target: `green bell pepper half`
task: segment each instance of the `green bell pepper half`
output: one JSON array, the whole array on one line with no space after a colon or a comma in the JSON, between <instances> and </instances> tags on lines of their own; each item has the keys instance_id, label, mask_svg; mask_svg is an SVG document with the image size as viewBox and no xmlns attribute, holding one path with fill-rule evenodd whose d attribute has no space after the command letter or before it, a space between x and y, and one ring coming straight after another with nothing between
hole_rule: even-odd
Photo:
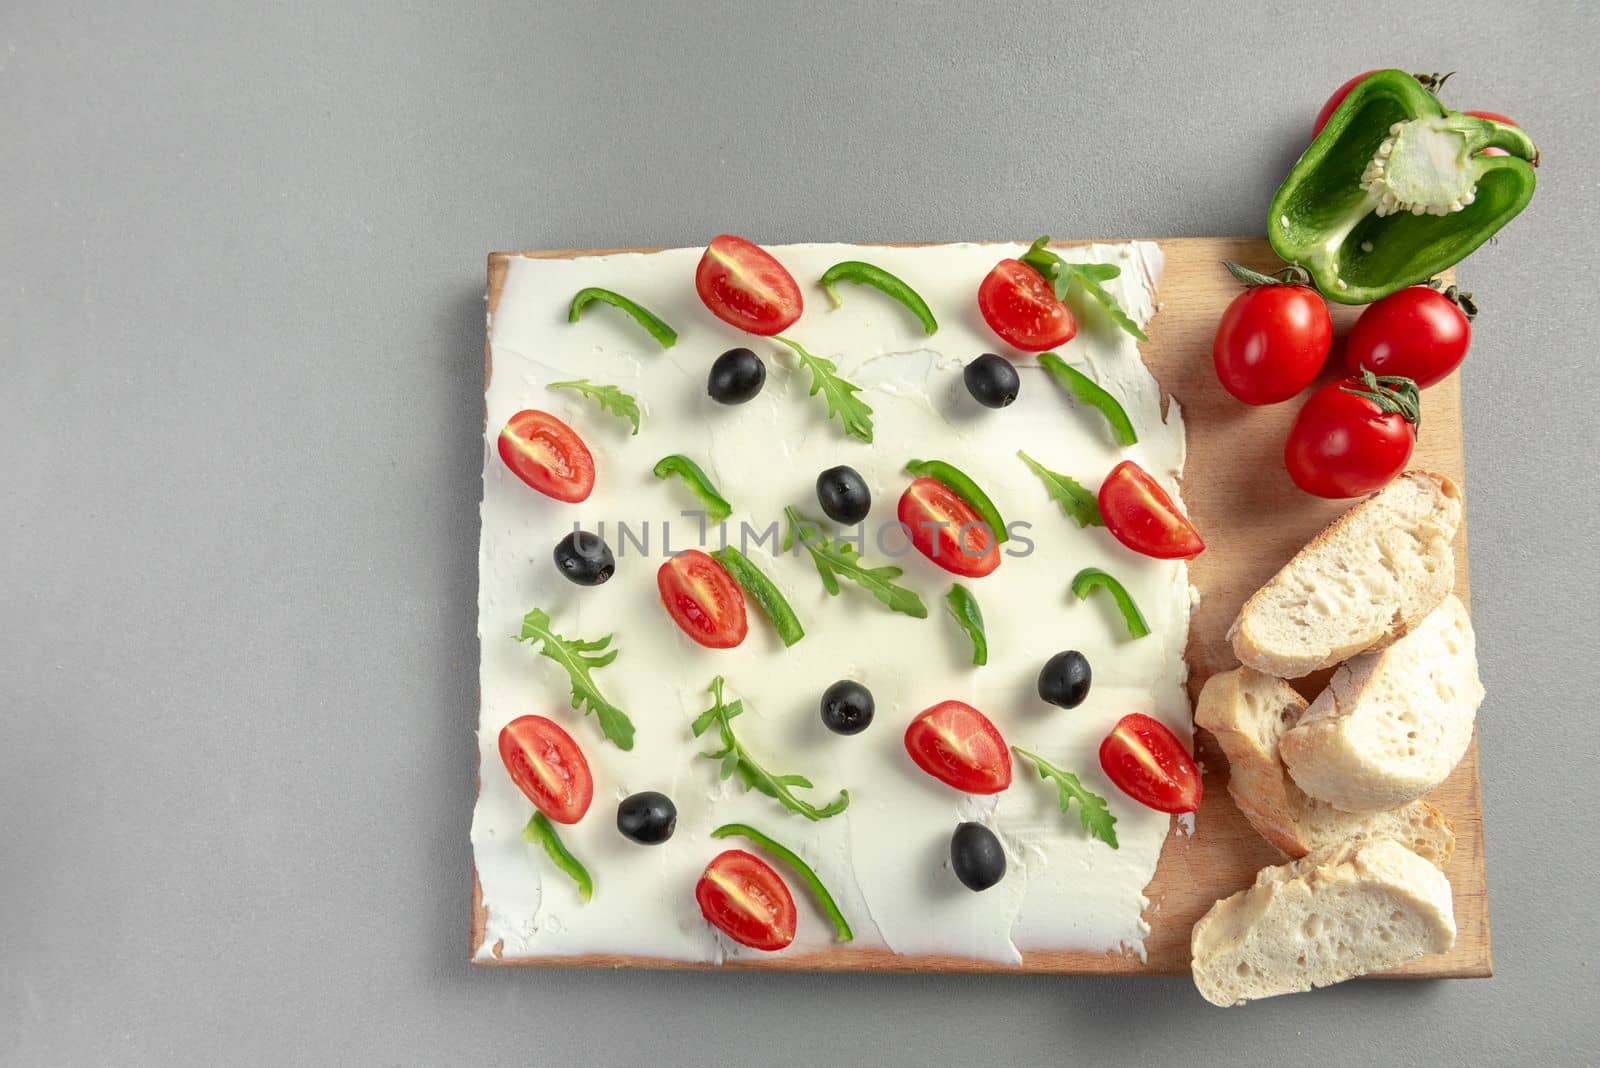
<instances>
[{"instance_id":1,"label":"green bell pepper half","mask_svg":"<svg viewBox=\"0 0 1600 1068\"><path fill-rule=\"evenodd\" d=\"M1326 298L1345 305L1369 303L1449 269L1490 238L1526 206L1534 193L1538 148L1519 127L1449 111L1411 74L1393 68L1369 75L1353 88L1291 170L1273 198L1268 219L1268 239L1282 259L1305 266ZM1488 146L1506 150L1506 156L1480 154Z\"/></svg>"}]
</instances>

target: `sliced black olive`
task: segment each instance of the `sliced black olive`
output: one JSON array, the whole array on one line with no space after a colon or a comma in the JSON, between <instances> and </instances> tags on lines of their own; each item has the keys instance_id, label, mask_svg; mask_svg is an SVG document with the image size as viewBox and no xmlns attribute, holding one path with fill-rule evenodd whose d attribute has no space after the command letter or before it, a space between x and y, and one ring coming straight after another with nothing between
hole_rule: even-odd
<instances>
[{"instance_id":1,"label":"sliced black olive","mask_svg":"<svg viewBox=\"0 0 1600 1068\"><path fill-rule=\"evenodd\" d=\"M1006 859L1000 839L984 824L976 822L962 822L952 836L950 853L952 869L963 885L974 891L985 891L1000 882L1006 872Z\"/></svg>"},{"instance_id":2,"label":"sliced black olive","mask_svg":"<svg viewBox=\"0 0 1600 1068\"><path fill-rule=\"evenodd\" d=\"M614 556L602 537L589 532L574 530L557 543L553 555L558 570L569 580L582 586L594 586L602 584L611 578L615 571Z\"/></svg>"},{"instance_id":3,"label":"sliced black olive","mask_svg":"<svg viewBox=\"0 0 1600 1068\"><path fill-rule=\"evenodd\" d=\"M720 403L732 405L745 403L761 393L767 373L764 364L754 352L746 348L735 348L724 353L713 362L708 379L708 391L711 397Z\"/></svg>"},{"instance_id":4,"label":"sliced black olive","mask_svg":"<svg viewBox=\"0 0 1600 1068\"><path fill-rule=\"evenodd\" d=\"M1001 356L985 352L964 367L963 379L970 394L983 406L995 409L1006 407L1015 401L1020 389L1020 378L1014 366Z\"/></svg>"},{"instance_id":5,"label":"sliced black olive","mask_svg":"<svg viewBox=\"0 0 1600 1068\"><path fill-rule=\"evenodd\" d=\"M866 729L872 722L875 710L875 702L869 690L859 682L847 679L838 681L827 688L822 695L820 707L822 721L829 730L842 735L855 735Z\"/></svg>"},{"instance_id":6,"label":"sliced black olive","mask_svg":"<svg viewBox=\"0 0 1600 1068\"><path fill-rule=\"evenodd\" d=\"M654 791L643 791L625 798L619 805L617 815L617 828L624 836L640 844L653 845L667 841L674 833L677 813L674 803L664 794Z\"/></svg>"},{"instance_id":7,"label":"sliced black olive","mask_svg":"<svg viewBox=\"0 0 1600 1068\"><path fill-rule=\"evenodd\" d=\"M865 520L871 508L871 493L861 475L850 466L841 465L824 470L818 477L816 483L817 496L822 509L832 519L841 524L855 525Z\"/></svg>"},{"instance_id":8,"label":"sliced black olive","mask_svg":"<svg viewBox=\"0 0 1600 1068\"><path fill-rule=\"evenodd\" d=\"M1045 663L1038 677L1037 686L1039 697L1045 701L1063 708L1071 709L1082 703L1088 695L1091 684L1091 669L1087 658L1075 649L1055 654Z\"/></svg>"}]
</instances>

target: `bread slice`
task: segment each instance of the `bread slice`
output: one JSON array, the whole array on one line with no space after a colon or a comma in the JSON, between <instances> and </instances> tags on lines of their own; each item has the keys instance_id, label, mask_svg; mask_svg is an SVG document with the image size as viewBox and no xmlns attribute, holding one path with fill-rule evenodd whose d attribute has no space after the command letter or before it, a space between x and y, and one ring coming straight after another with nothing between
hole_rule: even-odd
<instances>
[{"instance_id":1,"label":"bread slice","mask_svg":"<svg viewBox=\"0 0 1600 1068\"><path fill-rule=\"evenodd\" d=\"M1219 902L1194 926L1191 939L1193 979L1201 995L1221 1007L1329 985L1361 975L1393 968L1425 954L1447 952L1456 936L1450 883L1438 869L1394 840L1380 839L1333 847L1288 864L1261 870L1253 886Z\"/></svg>"},{"instance_id":2,"label":"bread slice","mask_svg":"<svg viewBox=\"0 0 1600 1068\"><path fill-rule=\"evenodd\" d=\"M1411 470L1344 514L1305 546L1284 568L1245 603L1227 635L1240 662L1277 677L1298 678L1396 640L1432 610L1453 588L1455 567L1451 544L1461 519L1462 505L1459 488L1445 476Z\"/></svg>"},{"instance_id":3,"label":"bread slice","mask_svg":"<svg viewBox=\"0 0 1600 1068\"><path fill-rule=\"evenodd\" d=\"M1465 753L1472 739L1476 711L1485 693L1478 676L1471 623L1464 605L1452 594L1407 635L1384 650L1358 656L1337 670L1327 688L1280 741L1279 753L1297 785L1308 794L1352 813L1390 809L1414 800L1443 782Z\"/></svg>"},{"instance_id":4,"label":"bread slice","mask_svg":"<svg viewBox=\"0 0 1600 1068\"><path fill-rule=\"evenodd\" d=\"M1214 734L1230 764L1228 790L1238 808L1261 835L1290 857L1298 857L1352 839L1394 838L1443 871L1454 852L1454 834L1450 823L1436 807L1418 800L1384 813L1347 813L1306 795L1292 780L1278 753L1281 737L1300 720L1308 702L1286 682L1243 667L1208 678L1199 696L1194 722Z\"/></svg>"}]
</instances>

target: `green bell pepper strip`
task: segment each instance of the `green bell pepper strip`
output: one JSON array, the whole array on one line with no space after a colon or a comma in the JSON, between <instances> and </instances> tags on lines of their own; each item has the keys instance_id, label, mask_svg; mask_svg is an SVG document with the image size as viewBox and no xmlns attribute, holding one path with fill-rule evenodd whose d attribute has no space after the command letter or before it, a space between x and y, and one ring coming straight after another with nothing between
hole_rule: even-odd
<instances>
[{"instance_id":1,"label":"green bell pepper strip","mask_svg":"<svg viewBox=\"0 0 1600 1068\"><path fill-rule=\"evenodd\" d=\"M666 479L676 474L704 505L709 522L720 523L732 515L732 505L723 498L709 478L695 462L680 453L663 457L651 471L659 479Z\"/></svg>"},{"instance_id":2,"label":"green bell pepper strip","mask_svg":"<svg viewBox=\"0 0 1600 1068\"><path fill-rule=\"evenodd\" d=\"M948 463L938 460L923 461L914 459L906 463L905 470L916 478L931 478L943 484L969 505L989 528L998 546L1009 540L1004 519L991 499L968 475Z\"/></svg>"},{"instance_id":3,"label":"green bell pepper strip","mask_svg":"<svg viewBox=\"0 0 1600 1068\"><path fill-rule=\"evenodd\" d=\"M522 834L523 839L531 844L541 845L555 866L574 880L577 885L580 900L586 903L591 900L593 893L593 882L586 868L564 846L551 823L543 813L536 812L526 826Z\"/></svg>"},{"instance_id":4,"label":"green bell pepper strip","mask_svg":"<svg viewBox=\"0 0 1600 1068\"><path fill-rule=\"evenodd\" d=\"M836 902L814 871L795 853L749 825L740 823L731 823L718 827L710 833L712 838L742 837L748 839L789 866L808 886L817 899L819 905L834 926L837 943L853 942L853 931Z\"/></svg>"},{"instance_id":5,"label":"green bell pepper strip","mask_svg":"<svg viewBox=\"0 0 1600 1068\"><path fill-rule=\"evenodd\" d=\"M1326 298L1343 304L1366 304L1445 271L1489 239L1527 205L1535 191L1538 148L1522 130L1510 125L1449 111L1412 75L1400 70L1383 70L1366 77L1353 88L1291 170L1272 200L1267 228L1272 247L1286 261L1305 266ZM1482 155L1487 147L1503 148L1509 155Z\"/></svg>"},{"instance_id":6,"label":"green bell pepper strip","mask_svg":"<svg viewBox=\"0 0 1600 1068\"><path fill-rule=\"evenodd\" d=\"M871 286L903 305L919 320L927 336L932 336L937 332L938 324L930 308L920 295L899 277L872 264L861 261L842 261L829 268L819 279L819 284L826 293L835 308L843 306L836 287L838 283L847 282Z\"/></svg>"},{"instance_id":7,"label":"green bell pepper strip","mask_svg":"<svg viewBox=\"0 0 1600 1068\"><path fill-rule=\"evenodd\" d=\"M1100 569L1091 567L1081 570L1073 579L1071 585L1072 592L1081 600L1085 600L1094 589L1101 588L1110 593L1123 617L1131 638L1138 639L1151 634L1150 629L1141 612L1123 585L1115 577Z\"/></svg>"},{"instance_id":8,"label":"green bell pepper strip","mask_svg":"<svg viewBox=\"0 0 1600 1068\"><path fill-rule=\"evenodd\" d=\"M952 586L945 599L948 612L972 642L972 666L984 666L987 662L987 640L982 612L974 595L963 585L957 583Z\"/></svg>"},{"instance_id":9,"label":"green bell pepper strip","mask_svg":"<svg viewBox=\"0 0 1600 1068\"><path fill-rule=\"evenodd\" d=\"M758 605L769 620L786 647L791 647L805 637L805 632L798 618L778 587L745 556L732 546L725 546L709 554L718 560L739 585Z\"/></svg>"},{"instance_id":10,"label":"green bell pepper strip","mask_svg":"<svg viewBox=\"0 0 1600 1068\"><path fill-rule=\"evenodd\" d=\"M593 303L598 302L609 304L627 313L657 341L663 349L671 348L677 340L677 333L669 324L638 303L613 291L597 287L588 287L579 291L573 298L568 311L568 322L577 323L584 309Z\"/></svg>"},{"instance_id":11,"label":"green bell pepper strip","mask_svg":"<svg viewBox=\"0 0 1600 1068\"><path fill-rule=\"evenodd\" d=\"M1038 361L1059 385L1068 391L1075 399L1094 408L1104 416L1111 428L1118 445L1129 446L1137 443L1137 434L1125 409L1116 398L1088 377L1068 365L1054 352L1040 354Z\"/></svg>"}]
</instances>

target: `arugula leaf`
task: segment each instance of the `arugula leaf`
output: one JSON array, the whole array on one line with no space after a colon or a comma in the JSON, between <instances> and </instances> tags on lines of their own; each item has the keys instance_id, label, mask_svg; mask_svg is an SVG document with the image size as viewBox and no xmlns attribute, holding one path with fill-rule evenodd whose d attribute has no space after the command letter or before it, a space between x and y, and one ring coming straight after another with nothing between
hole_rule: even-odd
<instances>
[{"instance_id":1,"label":"arugula leaf","mask_svg":"<svg viewBox=\"0 0 1600 1068\"><path fill-rule=\"evenodd\" d=\"M838 418L847 434L867 443L873 442L872 410L868 403L853 395L860 392L860 388L837 374L837 366L830 360L810 354L798 343L782 336L775 336L775 340L794 350L798 357L800 365L811 373L812 381L809 395L814 396L822 391L827 402L829 417Z\"/></svg>"},{"instance_id":2,"label":"arugula leaf","mask_svg":"<svg viewBox=\"0 0 1600 1068\"><path fill-rule=\"evenodd\" d=\"M921 619L927 617L927 608L917 592L893 582L904 572L894 565L870 568L864 566L855 550L848 544L835 544L821 533L820 524L802 517L791 507L785 507L785 514L789 521L781 549L788 553L797 542L809 552L824 586L830 595L837 596L840 591L838 576L843 576L869 592L893 611Z\"/></svg>"},{"instance_id":3,"label":"arugula leaf","mask_svg":"<svg viewBox=\"0 0 1600 1068\"><path fill-rule=\"evenodd\" d=\"M1093 838L1101 840L1114 849L1119 848L1114 826L1117 820L1110 812L1105 799L1084 787L1075 775L1050 763L1035 753L1013 746L1013 752L1033 763L1042 781L1053 781L1057 788L1062 813L1068 813L1072 802L1076 800L1079 806L1078 813L1082 827Z\"/></svg>"},{"instance_id":4,"label":"arugula leaf","mask_svg":"<svg viewBox=\"0 0 1600 1068\"><path fill-rule=\"evenodd\" d=\"M1097 497L1071 477L1046 468L1030 457L1020 449L1017 454L1038 477L1044 485L1050 497L1058 503L1064 515L1077 522L1080 528L1105 525L1098 507Z\"/></svg>"},{"instance_id":5,"label":"arugula leaf","mask_svg":"<svg viewBox=\"0 0 1600 1068\"><path fill-rule=\"evenodd\" d=\"M591 671L612 663L620 653L616 648L606 651L612 640L611 635L595 640L569 640L553 632L549 615L537 607L525 615L518 641L541 642L540 654L558 663L567 671L572 687L572 708L596 713L603 734L620 749L627 751L633 748L635 728L628 716L604 697L593 680Z\"/></svg>"},{"instance_id":6,"label":"arugula leaf","mask_svg":"<svg viewBox=\"0 0 1600 1068\"><path fill-rule=\"evenodd\" d=\"M692 460L680 453L663 457L653 468L653 474L659 479L667 479L675 473L704 505L707 519L714 523L721 523L732 515L732 506L718 491L704 471Z\"/></svg>"},{"instance_id":7,"label":"arugula leaf","mask_svg":"<svg viewBox=\"0 0 1600 1068\"><path fill-rule=\"evenodd\" d=\"M1043 236L1035 241L1021 259L1051 283L1058 300L1082 307L1082 300L1071 299L1079 292L1086 295L1104 310L1119 327L1141 341L1149 340L1138 324L1125 313L1114 295L1101 285L1120 276L1121 268L1113 264L1079 264L1069 262L1047 248L1049 237Z\"/></svg>"},{"instance_id":8,"label":"arugula leaf","mask_svg":"<svg viewBox=\"0 0 1600 1068\"><path fill-rule=\"evenodd\" d=\"M575 380L549 383L547 388L554 390L561 389L571 390L598 401L602 409L631 423L634 436L639 433L641 422L641 412L635 399L617 386L591 383L588 379Z\"/></svg>"},{"instance_id":9,"label":"arugula leaf","mask_svg":"<svg viewBox=\"0 0 1600 1068\"><path fill-rule=\"evenodd\" d=\"M565 847L548 818L542 812L535 812L522 833L523 839L528 843L541 845L550 859L558 869L573 879L577 886L580 900L585 903L590 902L593 892L593 880L584 865Z\"/></svg>"},{"instance_id":10,"label":"arugula leaf","mask_svg":"<svg viewBox=\"0 0 1600 1068\"><path fill-rule=\"evenodd\" d=\"M982 612L974 595L963 585L955 582L946 596L946 605L949 613L969 638L973 647L973 666L982 666L987 664L987 641Z\"/></svg>"},{"instance_id":11,"label":"arugula leaf","mask_svg":"<svg viewBox=\"0 0 1600 1068\"><path fill-rule=\"evenodd\" d=\"M721 762L721 778L726 779L736 774L745 787L762 793L778 801L786 808L814 822L842 813L849 804L848 791L841 789L835 800L820 808L794 796L791 788L812 789L812 782L800 775L774 775L756 762L735 736L731 727L731 720L743 712L741 700L725 703L723 693L724 679L719 675L711 682L710 691L713 697L713 705L692 723L693 735L698 738L715 724L719 733L723 748L700 756Z\"/></svg>"}]
</instances>

